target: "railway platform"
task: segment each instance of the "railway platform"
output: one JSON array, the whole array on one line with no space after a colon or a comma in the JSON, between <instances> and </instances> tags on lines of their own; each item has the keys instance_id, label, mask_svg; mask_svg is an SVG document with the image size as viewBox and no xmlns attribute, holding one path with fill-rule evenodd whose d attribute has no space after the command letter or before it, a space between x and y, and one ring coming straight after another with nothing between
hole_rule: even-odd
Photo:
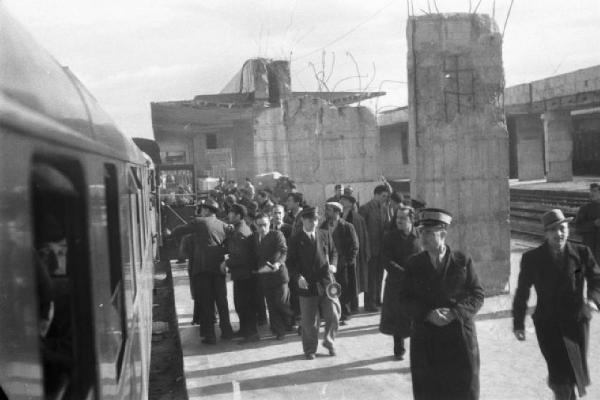
<instances>
[{"instance_id":1,"label":"railway platform","mask_svg":"<svg viewBox=\"0 0 600 400\"><path fill-rule=\"evenodd\" d=\"M274 340L267 326L261 327L262 341L247 345L238 345L238 340L220 341L214 346L201 344L197 326L191 326L192 306L185 264L172 264L176 307L183 354L184 371L189 399L232 400L261 399L336 399L412 399L411 379L408 354L403 361L392 360L393 337L381 334L378 329L380 313L359 313L345 326L340 327L336 343L337 357L328 356L327 350L320 346L315 360L306 360L303 355L299 335L291 334L283 341ZM477 326L481 358L481 399L501 400L506 399L517 400L551 399L552 395L546 384L547 371L538 347L531 319L527 319L527 342L518 342L512 334L511 304L516 282L521 254L536 243L532 241L512 239L510 294L486 298L485 305L478 315ZM586 398L600 399L600 317L597 313L592 321L589 360L592 382ZM237 317L233 309L232 290L228 289L232 324L237 328ZM536 301L533 292L530 306Z\"/></svg>"}]
</instances>

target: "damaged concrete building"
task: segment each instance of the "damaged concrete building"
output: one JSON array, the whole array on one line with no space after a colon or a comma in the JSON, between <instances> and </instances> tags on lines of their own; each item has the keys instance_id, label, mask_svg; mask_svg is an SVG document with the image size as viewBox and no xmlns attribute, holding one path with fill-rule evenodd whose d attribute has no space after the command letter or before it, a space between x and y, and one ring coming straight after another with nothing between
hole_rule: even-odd
<instances>
[{"instance_id":1,"label":"damaged concrete building","mask_svg":"<svg viewBox=\"0 0 600 400\"><path fill-rule=\"evenodd\" d=\"M190 169L196 178L204 176L223 177L241 181L259 174L276 171L290 176L311 203L318 204L331 195L335 183L352 184L363 201L369 199L374 185L381 175L381 166L378 161L380 146L377 122L373 113L366 107L350 105L385 93L361 92L292 92L289 65L287 61L261 59L249 59L219 94L197 96L191 100L152 102L151 107L154 135L161 149L162 159L168 164Z\"/></svg>"}]
</instances>

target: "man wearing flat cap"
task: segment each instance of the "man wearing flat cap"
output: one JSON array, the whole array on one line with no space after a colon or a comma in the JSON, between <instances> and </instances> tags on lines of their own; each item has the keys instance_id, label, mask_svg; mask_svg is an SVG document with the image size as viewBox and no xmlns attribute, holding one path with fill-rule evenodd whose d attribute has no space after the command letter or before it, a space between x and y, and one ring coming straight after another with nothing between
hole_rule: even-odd
<instances>
[{"instance_id":1,"label":"man wearing flat cap","mask_svg":"<svg viewBox=\"0 0 600 400\"><path fill-rule=\"evenodd\" d=\"M325 328L323 344L331 356L335 356L334 341L339 322L340 312L339 299L328 297L326 289L333 281L332 276L335 272L338 258L333 241L328 231L317 229L318 217L316 209L312 207L305 207L299 215L302 221L302 229L294 234L290 240L288 252L288 265L292 280L297 283L301 313L301 329L303 349L305 356L308 360L314 359L317 349L320 320L319 313L325 321Z\"/></svg>"},{"instance_id":2,"label":"man wearing flat cap","mask_svg":"<svg viewBox=\"0 0 600 400\"><path fill-rule=\"evenodd\" d=\"M193 253L191 271L193 282L193 291L200 299L200 336L205 338L201 341L206 344L216 344L216 336L213 322L215 303L219 314L219 322L221 330L221 338L230 339L233 335L232 327L230 322L226 288L225 274L220 267L226 253L225 244L227 225L216 217L219 207L218 203L211 199L208 199L198 205L199 216L189 223L175 228L171 234L175 237L180 237L189 234L193 234Z\"/></svg>"},{"instance_id":3,"label":"man wearing flat cap","mask_svg":"<svg viewBox=\"0 0 600 400\"><path fill-rule=\"evenodd\" d=\"M327 202L325 209L326 221L321 225L321 229L328 230L333 240L338 256L337 270L334 275L336 281L340 284L341 288L340 302L341 306L341 315L340 324L345 325L351 314L351 302L354 297L358 295L358 289L356 279L356 261L359 250L359 242L353 225L343 220L341 216L344 207L338 202Z\"/></svg>"},{"instance_id":4,"label":"man wearing flat cap","mask_svg":"<svg viewBox=\"0 0 600 400\"><path fill-rule=\"evenodd\" d=\"M410 360L414 399L419 400L447 399L464 400L474 400L479 398L479 352L474 320L475 315L483 305L484 294L470 257L446 245L447 229L452 220L451 214L443 209L428 208L421 211L416 225L420 234L421 243L424 251L416 254L406 262L405 289L399 294L401 307L414 320L414 329L410 342Z\"/></svg>"},{"instance_id":5,"label":"man wearing flat cap","mask_svg":"<svg viewBox=\"0 0 600 400\"><path fill-rule=\"evenodd\" d=\"M555 209L543 214L542 221L545 233L545 241L541 246L523 253L518 281L518 285L513 302L513 328L516 338L520 341L526 340L525 327L525 318L530 289L533 285L537 294L537 305L532 317L540 350L546 361L548 370L548 383L557 400L575 399L575 386L580 396L584 395L590 382L587 360L587 351L591 311L597 311L600 303L600 268L596 262L589 247L567 241L569 234L569 223L573 218L565 218L561 210ZM584 289L587 282L587 299Z\"/></svg>"}]
</instances>

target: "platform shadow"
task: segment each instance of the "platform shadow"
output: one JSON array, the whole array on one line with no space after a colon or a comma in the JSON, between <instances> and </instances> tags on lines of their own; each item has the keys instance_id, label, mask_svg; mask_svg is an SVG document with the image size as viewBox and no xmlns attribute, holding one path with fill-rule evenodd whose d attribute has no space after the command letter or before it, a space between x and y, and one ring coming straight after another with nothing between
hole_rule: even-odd
<instances>
[{"instance_id":1,"label":"platform shadow","mask_svg":"<svg viewBox=\"0 0 600 400\"><path fill-rule=\"evenodd\" d=\"M409 367L377 370L367 367L369 365L389 361L389 357L379 357L372 359L355 361L343 364L338 364L319 368L315 368L283 374L248 379L239 381L240 391L246 391L262 389L282 387L323 382L324 383L336 380L378 375L383 375L392 373L405 374L411 372ZM224 382L202 387L192 388L188 390L188 396L206 396L222 394L232 392L232 382ZM314 365L315 361L308 361L302 355L298 356L293 356L301 362L305 362L309 366Z\"/></svg>"}]
</instances>

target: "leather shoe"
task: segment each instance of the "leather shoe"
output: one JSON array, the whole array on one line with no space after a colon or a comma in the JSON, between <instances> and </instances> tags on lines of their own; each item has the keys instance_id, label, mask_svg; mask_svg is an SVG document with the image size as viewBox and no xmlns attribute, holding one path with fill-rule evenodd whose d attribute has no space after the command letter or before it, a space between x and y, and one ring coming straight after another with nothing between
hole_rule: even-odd
<instances>
[{"instance_id":1,"label":"leather shoe","mask_svg":"<svg viewBox=\"0 0 600 400\"><path fill-rule=\"evenodd\" d=\"M330 357L331 356L336 356L336 352L335 349L332 344L324 342L321 344L327 349L328 349Z\"/></svg>"},{"instance_id":2,"label":"leather shoe","mask_svg":"<svg viewBox=\"0 0 600 400\"><path fill-rule=\"evenodd\" d=\"M313 353L306 353L305 356L306 359L309 360L314 360L315 358L315 354Z\"/></svg>"},{"instance_id":3,"label":"leather shoe","mask_svg":"<svg viewBox=\"0 0 600 400\"><path fill-rule=\"evenodd\" d=\"M279 341L281 341L285 339L285 334L279 334L275 336L275 339Z\"/></svg>"},{"instance_id":4,"label":"leather shoe","mask_svg":"<svg viewBox=\"0 0 600 400\"><path fill-rule=\"evenodd\" d=\"M252 343L260 341L260 337L259 334L254 334L256 335L253 335L246 337L239 342L238 344L241 345Z\"/></svg>"},{"instance_id":5,"label":"leather shoe","mask_svg":"<svg viewBox=\"0 0 600 400\"><path fill-rule=\"evenodd\" d=\"M216 338L212 338L209 337L202 339L201 343L211 345L216 345L217 341L216 342Z\"/></svg>"}]
</instances>

